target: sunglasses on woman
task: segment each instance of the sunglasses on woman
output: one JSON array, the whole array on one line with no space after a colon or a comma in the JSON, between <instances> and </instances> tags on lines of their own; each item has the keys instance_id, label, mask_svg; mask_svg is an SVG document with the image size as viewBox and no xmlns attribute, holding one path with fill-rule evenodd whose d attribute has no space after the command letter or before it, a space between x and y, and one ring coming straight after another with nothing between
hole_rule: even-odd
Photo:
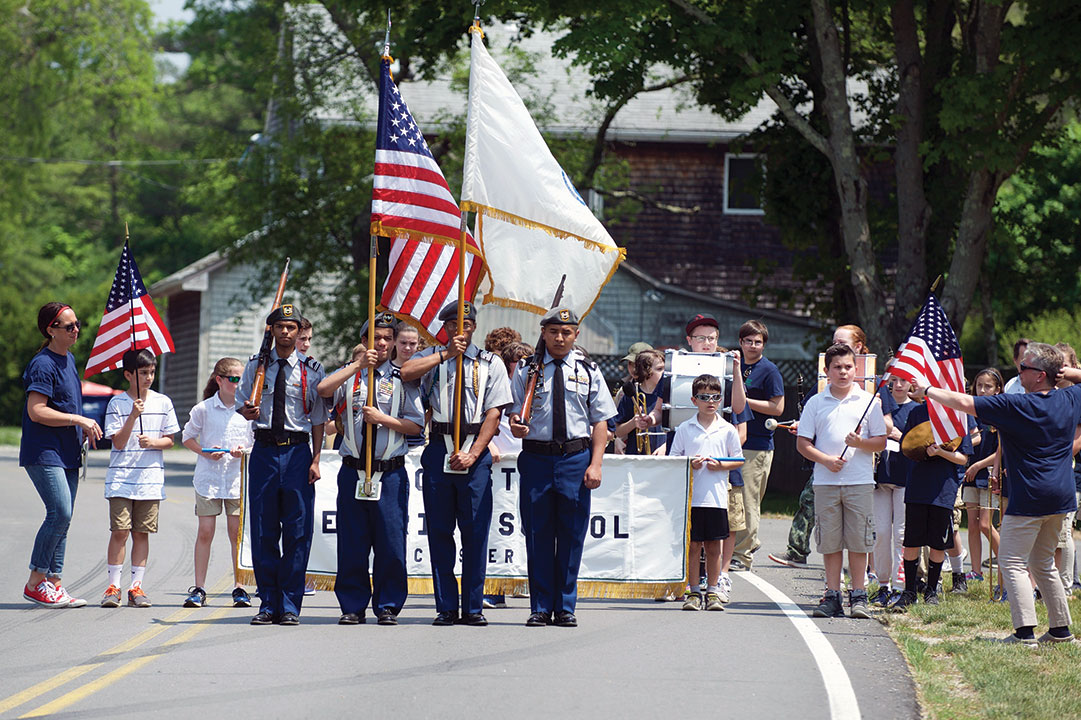
<instances>
[{"instance_id":1,"label":"sunglasses on woman","mask_svg":"<svg viewBox=\"0 0 1081 720\"><path fill-rule=\"evenodd\" d=\"M51 324L51 327L64 330L70 333L81 329L81 321L75 321L75 322L64 325L55 322Z\"/></svg>"},{"instance_id":2,"label":"sunglasses on woman","mask_svg":"<svg viewBox=\"0 0 1081 720\"><path fill-rule=\"evenodd\" d=\"M241 380L241 376L233 376L219 375L219 377L233 383L237 383Z\"/></svg>"}]
</instances>

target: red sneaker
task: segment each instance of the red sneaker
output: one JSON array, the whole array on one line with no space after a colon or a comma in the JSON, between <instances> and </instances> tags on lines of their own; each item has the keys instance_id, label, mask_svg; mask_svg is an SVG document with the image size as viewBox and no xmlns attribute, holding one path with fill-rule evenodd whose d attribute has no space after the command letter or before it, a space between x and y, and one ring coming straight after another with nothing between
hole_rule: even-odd
<instances>
[{"instance_id":1,"label":"red sneaker","mask_svg":"<svg viewBox=\"0 0 1081 720\"><path fill-rule=\"evenodd\" d=\"M87 603L85 599L72 597L61 584L58 583L54 585L55 589L62 599L66 599L68 602L67 607L74 608L84 607Z\"/></svg>"},{"instance_id":2,"label":"red sneaker","mask_svg":"<svg viewBox=\"0 0 1081 720\"><path fill-rule=\"evenodd\" d=\"M48 580L42 580L34 589L24 585L24 590L23 594L24 598L41 606L53 608L62 608L68 606L69 600L60 594L54 586Z\"/></svg>"}]
</instances>

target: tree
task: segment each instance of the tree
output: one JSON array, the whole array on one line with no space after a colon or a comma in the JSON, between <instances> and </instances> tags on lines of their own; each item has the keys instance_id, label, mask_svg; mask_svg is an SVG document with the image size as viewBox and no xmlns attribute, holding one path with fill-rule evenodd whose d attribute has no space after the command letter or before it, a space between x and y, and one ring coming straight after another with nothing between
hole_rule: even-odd
<instances>
[{"instance_id":1,"label":"tree","mask_svg":"<svg viewBox=\"0 0 1081 720\"><path fill-rule=\"evenodd\" d=\"M861 321L876 347L893 346L908 324L906 315L920 306L930 277L945 270L946 281L939 295L954 325L960 327L968 313L986 252L995 198L1003 182L1024 165L1033 146L1053 133L1079 89L1079 46L1070 40L1081 27L1081 6L1049 0L1020 3L981 0L917 0L842 2L786 0L748 3L723 0L625 0L587 7L566 0L496 1L486 4L485 12L523 23L523 33L538 26L566 31L552 49L589 69L595 95L615 104L651 85L658 66L670 69L667 79L692 84L700 101L729 119L742 115L765 94L778 105L778 118L828 161L836 204L836 228L848 267L847 281ZM869 215L866 146L887 147L895 163L896 218L890 244L896 247L898 282L891 282L881 270ZM460 47L465 18L432 3L402 8L411 51L426 67ZM341 2L336 17L358 10L371 13L370 2ZM853 124L856 111L867 116L866 124Z\"/></svg>"}]
</instances>

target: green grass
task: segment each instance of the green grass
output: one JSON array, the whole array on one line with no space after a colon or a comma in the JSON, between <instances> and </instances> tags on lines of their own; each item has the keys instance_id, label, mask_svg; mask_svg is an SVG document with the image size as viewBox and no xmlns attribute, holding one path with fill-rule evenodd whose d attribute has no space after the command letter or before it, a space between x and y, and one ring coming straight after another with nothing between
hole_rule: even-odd
<instances>
[{"instance_id":1,"label":"green grass","mask_svg":"<svg viewBox=\"0 0 1081 720\"><path fill-rule=\"evenodd\" d=\"M771 518L787 518L789 521L799 508L799 494L780 494L767 492L763 499L761 510L761 516Z\"/></svg>"},{"instance_id":2,"label":"green grass","mask_svg":"<svg viewBox=\"0 0 1081 720\"><path fill-rule=\"evenodd\" d=\"M1016 646L1002 646L989 641L1008 635L1012 630L1008 603L989 603L986 583L970 582L968 595L945 594L939 606L918 605L903 614L882 613L878 617L895 640L911 666L925 714L938 719L1015 718L1081 718L1081 645L1039 647L1035 650ZM1071 629L1075 634L1081 631L1081 599L1070 598L1070 610L1075 622ZM1037 610L1040 620L1037 636L1047 629L1047 619L1045 607L1037 601Z\"/></svg>"},{"instance_id":3,"label":"green grass","mask_svg":"<svg viewBox=\"0 0 1081 720\"><path fill-rule=\"evenodd\" d=\"M0 446L17 446L20 444L21 432L21 427L4 426L0 426Z\"/></svg>"}]
</instances>

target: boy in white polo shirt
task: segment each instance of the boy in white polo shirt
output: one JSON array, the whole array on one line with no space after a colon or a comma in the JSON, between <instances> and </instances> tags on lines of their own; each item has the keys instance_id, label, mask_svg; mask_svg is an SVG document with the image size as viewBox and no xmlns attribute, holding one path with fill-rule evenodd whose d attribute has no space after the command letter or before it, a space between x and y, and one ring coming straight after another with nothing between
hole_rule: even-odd
<instances>
[{"instance_id":1,"label":"boy in white polo shirt","mask_svg":"<svg viewBox=\"0 0 1081 720\"><path fill-rule=\"evenodd\" d=\"M149 534L157 532L159 504L164 497L164 450L173 447L173 436L179 429L171 399L150 389L156 375L156 359L151 351L143 349L125 351L122 360L123 374L129 385L127 392L113 396L107 408L104 435L112 440L112 449L105 481L105 493L110 509L110 536L107 552L108 587L102 598L101 607L118 607L121 602L120 584L128 536L132 540L131 563L131 584L128 594L128 606L147 608L152 605L142 587L149 553Z\"/></svg>"},{"instance_id":2,"label":"boy in white polo shirt","mask_svg":"<svg viewBox=\"0 0 1081 720\"><path fill-rule=\"evenodd\" d=\"M855 618L870 618L865 585L868 553L873 551L875 536L873 514L873 453L885 450L886 429L880 403L871 403L872 396L855 384L855 355L847 345L835 344L825 352L828 383L827 392L818 393L808 400L800 419L797 442L797 451L814 463L815 533L819 552L823 554L826 573L827 591L814 612L814 617L843 617L840 586L844 549L849 550L849 569L853 584L849 599L850 615Z\"/></svg>"},{"instance_id":3,"label":"boy in white polo shirt","mask_svg":"<svg viewBox=\"0 0 1081 720\"><path fill-rule=\"evenodd\" d=\"M713 375L703 374L692 381L692 401L698 410L697 415L684 422L676 429L669 454L675 456L690 456L693 472L688 577L689 584L685 595L684 610L701 610L704 601L698 590L700 578L700 556L704 546L706 555L707 595L704 602L706 610L723 611L719 587L722 541L729 536L727 493L729 471L744 465L741 445L736 428L717 413L723 401L721 381ZM741 458L737 461L722 461L717 458Z\"/></svg>"}]
</instances>

